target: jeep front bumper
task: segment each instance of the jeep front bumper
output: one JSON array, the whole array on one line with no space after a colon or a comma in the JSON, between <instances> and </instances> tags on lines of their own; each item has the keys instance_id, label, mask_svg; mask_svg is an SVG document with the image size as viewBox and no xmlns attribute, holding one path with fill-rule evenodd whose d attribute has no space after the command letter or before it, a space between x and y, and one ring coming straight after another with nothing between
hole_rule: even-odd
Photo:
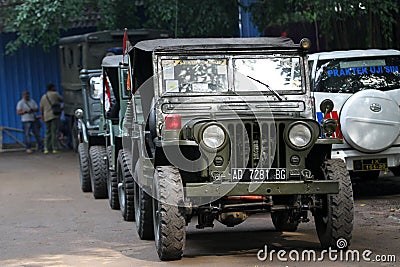
<instances>
[{"instance_id":1,"label":"jeep front bumper","mask_svg":"<svg viewBox=\"0 0 400 267\"><path fill-rule=\"evenodd\" d=\"M185 197L221 197L226 196L249 195L303 195L326 194L337 194L339 191L339 183L335 181L322 180L324 181L290 181L268 182L259 183L249 182L243 182L235 183L231 182L213 183L187 183L185 189Z\"/></svg>"}]
</instances>

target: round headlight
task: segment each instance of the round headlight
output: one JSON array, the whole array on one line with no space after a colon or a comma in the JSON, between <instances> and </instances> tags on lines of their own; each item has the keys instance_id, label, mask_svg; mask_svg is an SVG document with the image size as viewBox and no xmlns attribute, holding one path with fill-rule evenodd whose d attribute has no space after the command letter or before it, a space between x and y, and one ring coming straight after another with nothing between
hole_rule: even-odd
<instances>
[{"instance_id":1,"label":"round headlight","mask_svg":"<svg viewBox=\"0 0 400 267\"><path fill-rule=\"evenodd\" d=\"M310 129L310 128L303 124L297 124L293 126L292 126L289 131L288 138L291 144L296 147L298 148L302 148L308 145L310 142L312 138L312 133Z\"/></svg>"},{"instance_id":2,"label":"round headlight","mask_svg":"<svg viewBox=\"0 0 400 267\"><path fill-rule=\"evenodd\" d=\"M302 49L308 50L311 46L311 41L307 38L303 38L300 42L300 47L301 45Z\"/></svg>"},{"instance_id":3,"label":"round headlight","mask_svg":"<svg viewBox=\"0 0 400 267\"><path fill-rule=\"evenodd\" d=\"M76 118L81 119L83 118L83 110L79 108L75 110L74 114Z\"/></svg>"},{"instance_id":4,"label":"round headlight","mask_svg":"<svg viewBox=\"0 0 400 267\"><path fill-rule=\"evenodd\" d=\"M206 127L202 135L202 140L207 147L215 149L218 148L224 143L225 139L225 133L223 129L219 126L215 125L211 125L211 126Z\"/></svg>"}]
</instances>

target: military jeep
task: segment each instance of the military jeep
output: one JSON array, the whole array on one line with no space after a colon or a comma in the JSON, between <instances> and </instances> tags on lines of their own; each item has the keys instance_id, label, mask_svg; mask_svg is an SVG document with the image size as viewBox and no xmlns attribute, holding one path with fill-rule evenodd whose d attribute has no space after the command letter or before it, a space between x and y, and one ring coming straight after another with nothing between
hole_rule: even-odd
<instances>
[{"instance_id":1,"label":"military jeep","mask_svg":"<svg viewBox=\"0 0 400 267\"><path fill-rule=\"evenodd\" d=\"M307 56L310 41L304 38L298 45L288 38L240 38L212 39L174 39L143 41L138 43L129 52L132 84L134 93L123 123L123 149L128 158L131 172L134 178L134 200L137 231L141 239L155 239L157 253L161 260L176 260L182 257L185 244L186 227L193 217L197 217L197 228L213 227L214 219L229 227L240 224L252 214L270 212L273 224L278 231L295 231L299 223L309 221L309 213L313 214L319 239L322 247L344 248L343 244L337 244L338 239L350 245L353 223L353 196L349 174L343 161L339 159L330 159L332 144L342 141L334 138L319 139L320 131L330 133L338 126L335 120L327 120L319 124L315 118L315 106L310 90ZM328 99L319 107L324 114L331 111L332 101Z\"/></svg>"},{"instance_id":2,"label":"military jeep","mask_svg":"<svg viewBox=\"0 0 400 267\"><path fill-rule=\"evenodd\" d=\"M78 122L77 129L78 150L79 168L80 184L83 192L93 192L94 198L105 198L107 193L104 182L106 177L106 167L104 159L105 151L104 130L100 125L102 115L100 93L102 89L101 80L101 70L91 70L83 69L80 73L80 78L82 82L82 89L83 109L79 108L74 112Z\"/></svg>"},{"instance_id":3,"label":"military jeep","mask_svg":"<svg viewBox=\"0 0 400 267\"><path fill-rule=\"evenodd\" d=\"M108 165L107 172L107 189L110 207L113 209L120 209L124 220L129 221L134 220L134 213L133 194L129 187L133 188L133 177L131 176L126 156L122 149L122 124L128 101L131 97L130 90L127 86L128 68L128 60L125 56L125 60L121 54L114 56L108 56L104 58L102 63L103 77L103 93L104 99L103 104L105 146L107 151L107 161Z\"/></svg>"},{"instance_id":4,"label":"military jeep","mask_svg":"<svg viewBox=\"0 0 400 267\"><path fill-rule=\"evenodd\" d=\"M109 198L109 204L112 209L120 209L125 220L133 220L133 196L129 199L123 188L118 188L119 180L123 181L122 186L126 188L126 181L130 179L133 184L133 179L129 174L128 166L124 162L125 158L122 152L121 130L123 117L131 91L126 90L126 84L128 73L128 59L124 61L122 55L104 57L102 61L102 69L95 71L82 70L80 76L83 85L84 103L84 109L77 109L76 116L79 120L79 124L80 134L78 139L81 140L78 147L80 166L81 187L84 192L92 190L95 198ZM118 190L123 193L118 194Z\"/></svg>"}]
</instances>

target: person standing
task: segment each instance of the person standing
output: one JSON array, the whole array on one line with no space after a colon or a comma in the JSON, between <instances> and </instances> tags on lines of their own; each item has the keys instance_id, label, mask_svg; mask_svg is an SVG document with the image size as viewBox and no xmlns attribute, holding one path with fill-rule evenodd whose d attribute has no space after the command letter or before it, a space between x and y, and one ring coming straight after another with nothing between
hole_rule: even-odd
<instances>
[{"instance_id":1,"label":"person standing","mask_svg":"<svg viewBox=\"0 0 400 267\"><path fill-rule=\"evenodd\" d=\"M17 110L17 114L21 116L21 121L23 126L24 140L25 145L27 153L32 153L31 140L30 136L31 130L34 135L37 143L39 151L43 151L43 143L40 136L40 131L39 124L36 123L36 113L38 110L38 105L34 100L30 98L30 93L27 91L22 91L22 99L18 101L16 108Z\"/></svg>"},{"instance_id":2,"label":"person standing","mask_svg":"<svg viewBox=\"0 0 400 267\"><path fill-rule=\"evenodd\" d=\"M56 86L52 83L47 84L47 91L42 97L40 101L40 108L42 116L42 119L46 126L45 144L45 148L44 153L48 154L50 150L54 154L58 153L58 140L57 136L60 122L60 114L56 114L53 111L53 105L60 105L60 103L64 101L60 94L56 90Z\"/></svg>"}]
</instances>

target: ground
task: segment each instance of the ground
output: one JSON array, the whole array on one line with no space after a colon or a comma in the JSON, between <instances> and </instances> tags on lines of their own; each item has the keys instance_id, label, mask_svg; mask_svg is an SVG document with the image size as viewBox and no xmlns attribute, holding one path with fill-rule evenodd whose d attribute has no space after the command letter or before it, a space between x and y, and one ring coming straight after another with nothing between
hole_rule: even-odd
<instances>
[{"instance_id":1,"label":"ground","mask_svg":"<svg viewBox=\"0 0 400 267\"><path fill-rule=\"evenodd\" d=\"M356 196L355 211L355 226L351 249L360 251L369 250L373 252L370 259L377 255L396 255L397 263L393 263L330 261L327 256L323 262L279 261L275 253L272 263L269 259L262 261L257 259L260 250L265 248L286 251L286 259L292 250L303 251L312 249L321 252L313 223L301 224L298 231L294 233L275 233L269 215L258 215L250 218L242 224L233 228L228 228L216 222L216 228L201 230L195 229L195 219L188 227L187 242L182 261L168 262L159 262L155 249L154 242L139 240L133 223L123 221L119 211L109 209L108 200L94 200L92 194L80 192L77 155L72 152L63 152L57 155L29 154L21 152L0 153L0 266L195 266L239 266L243 267L270 266L398 266L400 261L400 178L385 173L377 182L355 182L354 187Z\"/></svg>"}]
</instances>

